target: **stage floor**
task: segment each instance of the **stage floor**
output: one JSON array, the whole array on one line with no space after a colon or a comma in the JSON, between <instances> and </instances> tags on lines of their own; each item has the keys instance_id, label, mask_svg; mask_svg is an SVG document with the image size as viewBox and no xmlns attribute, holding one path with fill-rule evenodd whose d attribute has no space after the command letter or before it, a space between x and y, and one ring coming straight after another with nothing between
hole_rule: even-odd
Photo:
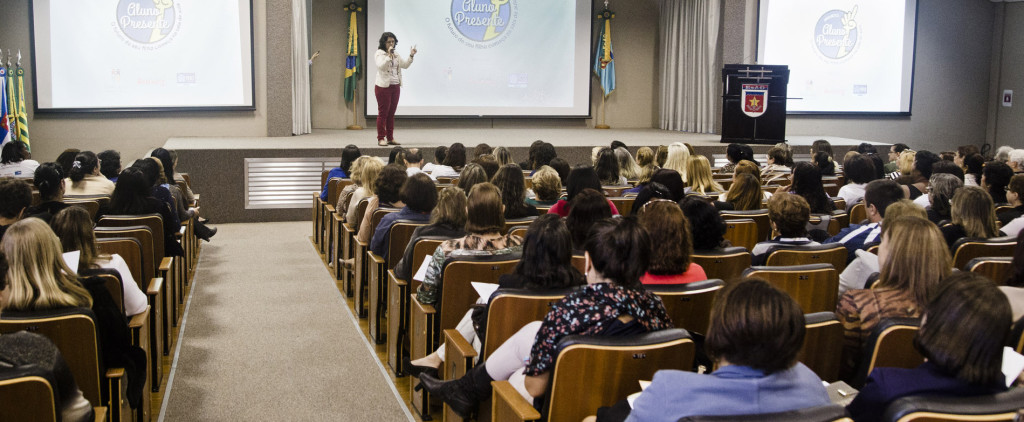
<instances>
[{"instance_id":1,"label":"stage floor","mask_svg":"<svg viewBox=\"0 0 1024 422\"><path fill-rule=\"evenodd\" d=\"M396 128L396 140L406 147L431 148L461 141L468 149L480 143L487 143L493 147L502 146L517 148L529 147L532 142L539 139L553 144L557 147L589 147L609 144L614 140L619 140L631 147L665 145L675 142L686 142L695 147L720 147L724 153L724 145L719 142L721 135L690 133L647 128L598 130L590 128L452 128ZM240 149L280 149L285 145L293 149L332 149L354 144L362 148L377 147L374 128L359 130L314 129L313 133L285 138L273 137L177 137L168 139L165 148L181 150ZM879 145L885 144L829 135L819 135L811 136L794 135L786 137L791 146L810 146L813 141L826 138L833 146L851 146L866 142Z\"/></svg>"}]
</instances>

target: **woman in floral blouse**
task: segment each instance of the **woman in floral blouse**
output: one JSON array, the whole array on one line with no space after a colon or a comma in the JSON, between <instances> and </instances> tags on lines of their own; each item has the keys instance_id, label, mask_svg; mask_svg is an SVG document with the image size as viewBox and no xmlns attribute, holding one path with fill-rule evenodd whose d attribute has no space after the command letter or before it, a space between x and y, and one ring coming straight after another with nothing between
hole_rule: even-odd
<instances>
[{"instance_id":1,"label":"woman in floral blouse","mask_svg":"<svg viewBox=\"0 0 1024 422\"><path fill-rule=\"evenodd\" d=\"M672 324L661 301L656 295L644 291L640 281L649 264L651 248L648 233L633 217L622 219L609 219L594 224L585 247L587 286L556 303L542 321L536 321L528 324L501 345L484 363L473 368L462 378L452 381L440 381L428 374L421 374L420 379L424 388L444 401L460 416L466 417L491 393L490 381L507 379L529 402L545 393L556 358L556 346L561 339L570 335L621 336L671 328Z\"/></svg>"}]
</instances>

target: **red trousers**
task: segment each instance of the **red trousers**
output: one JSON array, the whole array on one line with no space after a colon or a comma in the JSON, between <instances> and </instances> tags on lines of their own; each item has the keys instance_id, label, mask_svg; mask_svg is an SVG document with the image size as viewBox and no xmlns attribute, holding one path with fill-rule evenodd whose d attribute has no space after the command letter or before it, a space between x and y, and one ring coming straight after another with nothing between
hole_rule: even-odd
<instances>
[{"instance_id":1,"label":"red trousers","mask_svg":"<svg viewBox=\"0 0 1024 422\"><path fill-rule=\"evenodd\" d=\"M386 88L375 86L375 94L378 106L378 113L376 122L377 128L377 140L387 139L389 141L394 139L393 133L394 129L394 118L400 95L400 85L392 85Z\"/></svg>"}]
</instances>

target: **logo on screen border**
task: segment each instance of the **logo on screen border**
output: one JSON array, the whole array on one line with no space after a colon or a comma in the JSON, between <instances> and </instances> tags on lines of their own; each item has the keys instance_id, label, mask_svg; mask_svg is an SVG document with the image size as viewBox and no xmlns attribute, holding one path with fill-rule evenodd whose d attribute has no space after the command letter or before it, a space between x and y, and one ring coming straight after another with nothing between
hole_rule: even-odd
<instances>
[{"instance_id":1,"label":"logo on screen border","mask_svg":"<svg viewBox=\"0 0 1024 422\"><path fill-rule=\"evenodd\" d=\"M174 0L119 0L116 11L116 19L113 25L123 40L130 45L142 49L154 49L159 48L173 40L180 27L181 19L180 6L175 4Z\"/></svg>"},{"instance_id":2,"label":"logo on screen border","mask_svg":"<svg viewBox=\"0 0 1024 422\"><path fill-rule=\"evenodd\" d=\"M513 32L518 16L517 0L452 0L450 17L446 18L445 22L453 36L465 45L479 48L487 48L501 43Z\"/></svg>"},{"instance_id":3,"label":"logo on screen border","mask_svg":"<svg viewBox=\"0 0 1024 422\"><path fill-rule=\"evenodd\" d=\"M831 61L843 61L856 52L860 44L861 34L860 27L855 19L858 9L856 5L850 11L836 10L831 10L823 14L816 23L814 31L814 43L817 51L825 59Z\"/></svg>"}]
</instances>

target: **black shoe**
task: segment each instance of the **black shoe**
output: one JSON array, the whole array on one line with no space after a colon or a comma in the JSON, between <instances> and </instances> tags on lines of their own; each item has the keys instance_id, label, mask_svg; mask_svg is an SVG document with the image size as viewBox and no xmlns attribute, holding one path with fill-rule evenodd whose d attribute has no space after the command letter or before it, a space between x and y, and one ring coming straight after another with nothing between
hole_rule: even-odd
<instances>
[{"instance_id":1,"label":"black shoe","mask_svg":"<svg viewBox=\"0 0 1024 422\"><path fill-rule=\"evenodd\" d=\"M419 376L421 386L429 392L439 398L445 403L459 416L464 419L469 419L471 415L479 403L479 401L473 400L473 394L468 391L466 377L450 381L441 381L428 374L424 373Z\"/></svg>"},{"instance_id":2,"label":"black shoe","mask_svg":"<svg viewBox=\"0 0 1024 422\"><path fill-rule=\"evenodd\" d=\"M413 377L418 377L422 374L428 374L435 378L439 377L438 376L438 368L427 366L421 366L412 364L410 359L407 356L403 361L404 369L407 374Z\"/></svg>"},{"instance_id":3,"label":"black shoe","mask_svg":"<svg viewBox=\"0 0 1024 422\"><path fill-rule=\"evenodd\" d=\"M205 241L209 242L212 237L217 233L218 229L216 228L210 228L206 236L200 237L199 238Z\"/></svg>"}]
</instances>

